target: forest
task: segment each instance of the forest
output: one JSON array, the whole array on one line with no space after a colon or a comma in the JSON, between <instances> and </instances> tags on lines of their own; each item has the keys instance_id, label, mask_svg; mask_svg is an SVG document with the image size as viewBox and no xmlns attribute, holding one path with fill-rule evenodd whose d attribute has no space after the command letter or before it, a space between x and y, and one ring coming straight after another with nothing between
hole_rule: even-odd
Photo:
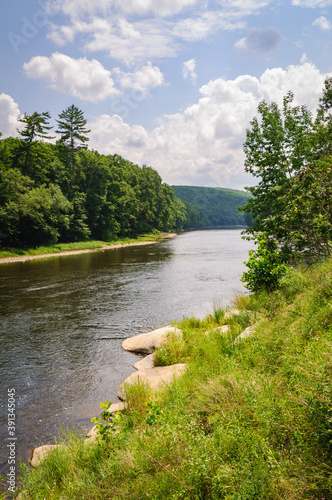
<instances>
[{"instance_id":1,"label":"forest","mask_svg":"<svg viewBox=\"0 0 332 500\"><path fill-rule=\"evenodd\" d=\"M190 186L172 186L175 192L175 196L181 199L185 203L187 211L187 227L194 228L217 226L231 226L246 225L247 219L243 212L239 212L238 207L243 205L248 202L249 194L245 192L231 189L206 187Z\"/></svg>"},{"instance_id":2,"label":"forest","mask_svg":"<svg viewBox=\"0 0 332 500\"><path fill-rule=\"evenodd\" d=\"M123 237L133 237L155 231L167 232L212 225L241 224L244 218L237 210L237 206L247 200L247 196L203 188L193 188L189 190L196 195L188 200L188 188L173 188L163 182L157 171L150 166L139 166L117 155L104 155L86 148L89 138L83 111L72 105L59 114L56 133L61 137L54 143L49 122L51 118L49 112L26 114L20 119L22 125L18 132L18 137L0 138L0 247L29 247L52 244L58 242L72 242L94 239L107 241Z\"/></svg>"},{"instance_id":3,"label":"forest","mask_svg":"<svg viewBox=\"0 0 332 500\"><path fill-rule=\"evenodd\" d=\"M98 239L106 241L123 236L133 237L148 232L158 231L181 230L185 224L186 212L184 204L174 196L172 188L163 182L157 172L151 167L145 166L141 167L117 155L103 155L87 149L88 132L83 112L72 105L59 115L57 134L61 137L55 144L50 142L49 113L36 113L22 117L23 127L18 138L9 137L0 141L0 246L30 246L58 242L68 242Z\"/></svg>"}]
</instances>

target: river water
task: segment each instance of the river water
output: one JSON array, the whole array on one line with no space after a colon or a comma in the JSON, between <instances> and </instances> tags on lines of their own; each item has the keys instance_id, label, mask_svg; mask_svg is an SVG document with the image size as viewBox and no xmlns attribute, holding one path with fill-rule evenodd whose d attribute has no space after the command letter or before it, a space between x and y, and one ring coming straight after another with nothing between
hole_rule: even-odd
<instances>
[{"instance_id":1,"label":"river water","mask_svg":"<svg viewBox=\"0 0 332 500\"><path fill-rule=\"evenodd\" d=\"M16 440L17 463L21 460L27 461L33 448L52 441L54 435L58 435L62 426L67 427L73 425L79 430L91 428L90 418L100 413L99 402L107 400L116 401L119 384L135 370L130 366L138 360L136 356L120 349L124 338L155 329L186 316L202 317L212 312L214 305L229 306L236 291L245 291L239 279L245 267L243 263L252 244L241 239L239 229L188 232L154 244L121 248L84 254L0 265L0 392L1 396L0 431L0 474L5 475L8 467L8 438L7 419L8 389L15 389L16 409Z\"/></svg>"}]
</instances>

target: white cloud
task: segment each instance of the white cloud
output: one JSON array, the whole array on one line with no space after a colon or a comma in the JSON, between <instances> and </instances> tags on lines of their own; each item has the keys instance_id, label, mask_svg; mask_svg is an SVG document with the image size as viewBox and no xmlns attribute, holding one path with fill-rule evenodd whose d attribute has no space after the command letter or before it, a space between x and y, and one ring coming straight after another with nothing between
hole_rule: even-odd
<instances>
[{"instance_id":1,"label":"white cloud","mask_svg":"<svg viewBox=\"0 0 332 500\"><path fill-rule=\"evenodd\" d=\"M17 136L17 128L19 128L20 122L18 122L20 115L20 111L18 105L11 96L3 93L0 96L0 121L1 127L0 132L2 132L4 138L11 136Z\"/></svg>"},{"instance_id":2,"label":"white cloud","mask_svg":"<svg viewBox=\"0 0 332 500\"><path fill-rule=\"evenodd\" d=\"M243 170L244 159L243 148L246 128L250 127L250 122L257 113L257 106L261 100L276 101L281 105L283 96L291 89L297 98L295 104L306 104L310 110L315 110L324 85L325 75L321 74L313 64L306 62L297 66L289 66L286 70L279 68L267 70L258 78L248 75L243 75L233 80L225 80L221 78L211 81L200 89L201 97L197 103L185 109L183 113L163 116L159 126L150 132L140 126L130 126L118 115L104 115L89 123L89 127L92 131L91 147L108 154L117 153L139 164L149 164L156 168L164 180L170 184L186 184L234 187L243 188L250 180Z\"/></svg>"},{"instance_id":3,"label":"white cloud","mask_svg":"<svg viewBox=\"0 0 332 500\"><path fill-rule=\"evenodd\" d=\"M195 71L196 66L196 62L194 58L183 63L183 67L182 72L183 76L185 79L190 78L191 82L195 85L197 84L197 75Z\"/></svg>"},{"instance_id":4,"label":"white cloud","mask_svg":"<svg viewBox=\"0 0 332 500\"><path fill-rule=\"evenodd\" d=\"M49 87L55 90L72 95L86 101L95 102L101 101L108 97L112 97L119 94L119 91L114 87L114 83L111 77L111 72L105 69L100 62L94 59L90 60L85 58L75 59L63 54L56 52L51 57L39 56L33 57L29 62L24 64L24 70L28 78L39 79L47 83Z\"/></svg>"},{"instance_id":5,"label":"white cloud","mask_svg":"<svg viewBox=\"0 0 332 500\"><path fill-rule=\"evenodd\" d=\"M77 35L81 35L81 41L84 50L91 52L100 51L107 51L110 57L120 60L127 64L143 61L176 56L180 51L185 42L193 42L209 38L218 31L244 28L243 17L255 13L261 8L269 4L269 1L258 0L230 2L225 0L202 1L196 0L104 0L100 2L96 0L59 0L56 8L69 16L68 24L57 25L53 23L49 24L50 31L48 37L61 46L74 41ZM181 16L176 15L181 11Z\"/></svg>"},{"instance_id":6,"label":"white cloud","mask_svg":"<svg viewBox=\"0 0 332 500\"><path fill-rule=\"evenodd\" d=\"M150 89L165 85L164 77L161 71L157 66L153 66L151 62L146 63L141 69L134 72L123 72L117 67L113 72L119 80L122 88L127 89L132 89L137 93L139 98L145 98L150 96Z\"/></svg>"},{"instance_id":7,"label":"white cloud","mask_svg":"<svg viewBox=\"0 0 332 500\"><path fill-rule=\"evenodd\" d=\"M168 16L176 14L180 12L185 8L193 6L199 2L199 0L57 0L55 3L54 0L48 4L50 9L63 12L63 13L72 17L81 17L87 14L105 13L110 10L117 13L131 14L138 14L142 15L152 13L161 16Z\"/></svg>"},{"instance_id":8,"label":"white cloud","mask_svg":"<svg viewBox=\"0 0 332 500\"><path fill-rule=\"evenodd\" d=\"M324 8L332 5L332 0L292 0L292 5L308 8Z\"/></svg>"},{"instance_id":9,"label":"white cloud","mask_svg":"<svg viewBox=\"0 0 332 500\"><path fill-rule=\"evenodd\" d=\"M256 28L252 28L248 36L239 40L239 41L234 44L235 48L244 52L256 52L267 53L277 47L282 38L281 34L275 27L270 27L265 29L260 30Z\"/></svg>"},{"instance_id":10,"label":"white cloud","mask_svg":"<svg viewBox=\"0 0 332 500\"><path fill-rule=\"evenodd\" d=\"M84 39L83 46L84 50L89 52L104 51L108 52L109 56L128 65L138 61L143 61L166 57L174 57L177 52L176 43L171 36L169 23L162 19L148 19L134 22L130 22L123 18L110 20L98 18L94 18L88 22L84 22L76 20L70 25L64 26L51 25L51 30L48 36L55 42L63 45L74 40L77 35L82 34Z\"/></svg>"},{"instance_id":11,"label":"white cloud","mask_svg":"<svg viewBox=\"0 0 332 500\"><path fill-rule=\"evenodd\" d=\"M316 26L322 29L323 30L330 30L331 28L331 24L329 20L326 17L322 16L318 18L311 24L314 26Z\"/></svg>"}]
</instances>

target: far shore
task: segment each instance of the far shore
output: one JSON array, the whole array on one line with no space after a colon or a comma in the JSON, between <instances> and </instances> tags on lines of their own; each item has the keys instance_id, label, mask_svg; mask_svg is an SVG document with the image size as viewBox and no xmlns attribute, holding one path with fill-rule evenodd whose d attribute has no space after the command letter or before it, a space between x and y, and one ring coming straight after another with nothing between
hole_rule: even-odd
<instances>
[{"instance_id":1,"label":"far shore","mask_svg":"<svg viewBox=\"0 0 332 500\"><path fill-rule=\"evenodd\" d=\"M177 236L177 233L167 233L161 238L156 240L146 241L141 241L125 243L104 244L104 245L98 248L88 249L74 250L64 251L56 253L52 253L33 255L25 255L21 256L9 257L0 258L0 264L6 263L23 262L29 261L37 259L42 259L54 257L59 257L101 251L105 250L116 249L131 246L140 246L157 243L159 241Z\"/></svg>"}]
</instances>

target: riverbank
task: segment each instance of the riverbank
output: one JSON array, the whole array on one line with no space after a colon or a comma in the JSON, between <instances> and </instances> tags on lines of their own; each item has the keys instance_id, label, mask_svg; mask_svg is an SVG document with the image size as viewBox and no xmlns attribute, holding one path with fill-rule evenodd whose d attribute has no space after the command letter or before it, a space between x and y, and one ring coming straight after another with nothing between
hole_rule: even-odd
<instances>
[{"instance_id":1,"label":"riverbank","mask_svg":"<svg viewBox=\"0 0 332 500\"><path fill-rule=\"evenodd\" d=\"M41 253L33 254L19 255L4 257L0 257L0 264L31 261L37 259L42 259L54 257L60 257L79 254L89 253L99 251L121 248L129 246L140 246L155 243L163 239L175 237L178 233L161 233L157 234L145 235L134 240L125 241L120 241L112 243L105 243L101 242L100 245L89 248L83 248L75 250L66 250L60 251L55 247L54 252L48 252L45 250ZM89 244L88 242L84 242L85 246Z\"/></svg>"},{"instance_id":2,"label":"riverbank","mask_svg":"<svg viewBox=\"0 0 332 500\"><path fill-rule=\"evenodd\" d=\"M65 448L52 452L46 460L23 480L24 499L59 500L63 498L105 500L109 498L137 500L144 498L179 500L222 498L226 500L263 498L267 500L321 500L332 496L331 470L332 344L332 262L327 260L305 272L294 270L281 289L274 293L236 297L236 314L228 315L220 308L204 319L188 318L176 323L183 335L172 335L154 352L159 366L186 363L186 370L173 383L155 392L139 378L126 392L127 411L117 415L102 439L87 445L84 438L71 433L64 437ZM251 325L250 334L236 341L237 336Z\"/></svg>"}]
</instances>

